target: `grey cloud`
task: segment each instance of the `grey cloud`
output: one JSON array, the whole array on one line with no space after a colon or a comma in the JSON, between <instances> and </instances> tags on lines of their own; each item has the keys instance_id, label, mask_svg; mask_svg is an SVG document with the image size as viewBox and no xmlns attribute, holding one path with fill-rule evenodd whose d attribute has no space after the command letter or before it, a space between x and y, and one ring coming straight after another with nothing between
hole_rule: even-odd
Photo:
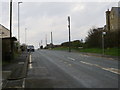
<instances>
[{"instance_id":1,"label":"grey cloud","mask_svg":"<svg viewBox=\"0 0 120 90\"><path fill-rule=\"evenodd\" d=\"M21 6L21 16L23 16L23 18L31 17L38 18L36 17L41 17L45 16L50 17L64 15L71 10L70 9L72 3L54 3L56 2L52 3L53 2L45 3L41 3L37 2L31 3L33 2L27 2L29 3L25 3L25 5Z\"/></svg>"}]
</instances>

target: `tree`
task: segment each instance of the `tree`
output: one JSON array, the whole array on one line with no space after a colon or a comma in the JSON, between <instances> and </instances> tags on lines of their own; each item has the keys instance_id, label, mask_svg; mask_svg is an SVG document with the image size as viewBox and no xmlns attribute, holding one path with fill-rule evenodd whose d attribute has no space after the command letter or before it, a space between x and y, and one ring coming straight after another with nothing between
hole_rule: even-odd
<instances>
[{"instance_id":1,"label":"tree","mask_svg":"<svg viewBox=\"0 0 120 90\"><path fill-rule=\"evenodd\" d=\"M83 47L83 43L81 39L81 41L79 40L73 40L75 41L71 41L71 47L75 48L82 47ZM65 42L60 45L63 46L68 47L69 46L69 42Z\"/></svg>"},{"instance_id":2,"label":"tree","mask_svg":"<svg viewBox=\"0 0 120 90\"><path fill-rule=\"evenodd\" d=\"M26 44L22 44L20 47L21 51L25 51L27 47Z\"/></svg>"},{"instance_id":3,"label":"tree","mask_svg":"<svg viewBox=\"0 0 120 90\"><path fill-rule=\"evenodd\" d=\"M85 40L88 47L101 47L102 34L101 36L102 32L102 29L92 28L91 28L88 33L88 36L86 38L86 40Z\"/></svg>"},{"instance_id":4,"label":"tree","mask_svg":"<svg viewBox=\"0 0 120 90\"><path fill-rule=\"evenodd\" d=\"M97 48L101 48L102 46L102 32L105 30L98 28L91 28L88 33L88 36L86 38L85 43L87 47ZM118 47L118 44L120 47L120 39L119 38L120 30L115 30L113 31L106 31L106 35L104 37L104 44L105 48L109 48Z\"/></svg>"}]
</instances>

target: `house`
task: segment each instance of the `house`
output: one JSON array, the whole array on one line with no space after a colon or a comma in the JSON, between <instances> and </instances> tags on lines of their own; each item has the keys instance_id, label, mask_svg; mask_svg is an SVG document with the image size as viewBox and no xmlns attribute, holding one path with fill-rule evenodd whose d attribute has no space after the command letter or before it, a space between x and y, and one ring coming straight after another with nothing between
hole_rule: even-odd
<instances>
[{"instance_id":1,"label":"house","mask_svg":"<svg viewBox=\"0 0 120 90\"><path fill-rule=\"evenodd\" d=\"M10 30L7 29L7 28L0 24L0 38L3 38L10 37Z\"/></svg>"},{"instance_id":2,"label":"house","mask_svg":"<svg viewBox=\"0 0 120 90\"><path fill-rule=\"evenodd\" d=\"M109 9L106 11L106 28L104 28L108 31L113 31L120 30L120 7L112 7L110 12Z\"/></svg>"}]
</instances>

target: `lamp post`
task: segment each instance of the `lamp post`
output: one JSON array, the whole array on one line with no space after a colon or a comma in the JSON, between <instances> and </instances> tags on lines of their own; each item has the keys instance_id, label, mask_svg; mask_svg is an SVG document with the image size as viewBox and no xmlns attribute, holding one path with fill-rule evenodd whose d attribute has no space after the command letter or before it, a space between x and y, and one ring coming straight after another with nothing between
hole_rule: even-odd
<instances>
[{"instance_id":1,"label":"lamp post","mask_svg":"<svg viewBox=\"0 0 120 90\"><path fill-rule=\"evenodd\" d=\"M69 34L69 52L71 52L71 43L70 30L70 16L68 16L68 22Z\"/></svg>"},{"instance_id":2,"label":"lamp post","mask_svg":"<svg viewBox=\"0 0 120 90\"><path fill-rule=\"evenodd\" d=\"M19 29L20 31L19 22L19 5L23 2L18 2L18 40L20 44L20 32Z\"/></svg>"},{"instance_id":3,"label":"lamp post","mask_svg":"<svg viewBox=\"0 0 120 90\"><path fill-rule=\"evenodd\" d=\"M27 28L25 28L25 43L27 46Z\"/></svg>"},{"instance_id":4,"label":"lamp post","mask_svg":"<svg viewBox=\"0 0 120 90\"><path fill-rule=\"evenodd\" d=\"M104 46L104 35L106 35L106 32L104 31L102 31L102 52L104 56L105 51Z\"/></svg>"},{"instance_id":5,"label":"lamp post","mask_svg":"<svg viewBox=\"0 0 120 90\"><path fill-rule=\"evenodd\" d=\"M45 39L46 45L47 47L47 33Z\"/></svg>"}]
</instances>

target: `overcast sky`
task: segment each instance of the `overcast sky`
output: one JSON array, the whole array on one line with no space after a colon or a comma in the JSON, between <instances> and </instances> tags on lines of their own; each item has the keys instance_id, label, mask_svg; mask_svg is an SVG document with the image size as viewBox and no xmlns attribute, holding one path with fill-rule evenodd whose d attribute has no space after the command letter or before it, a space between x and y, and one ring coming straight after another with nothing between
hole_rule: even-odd
<instances>
[{"instance_id":1,"label":"overcast sky","mask_svg":"<svg viewBox=\"0 0 120 90\"><path fill-rule=\"evenodd\" d=\"M25 43L25 28L27 28L27 44L31 44L38 48L39 44L40 43L42 39L42 44L45 45L45 38L47 34L47 42L50 43L50 33L52 30L53 34L53 43L56 44L60 44L60 43L68 41L68 29L67 25L68 25L67 17L70 16L71 18L71 38L72 40L76 40L85 39L85 38L87 35L87 33L91 27L95 26L96 27L102 27L106 24L105 19L105 13L107 9L110 9L111 11L111 7L115 7L119 5L118 4L117 2L36 2L38 1L32 2L24 2L24 0L20 0L24 3L20 4L20 41L21 43ZM18 39L18 7L17 0L13 3L13 24L12 30L13 36L17 37ZM9 2L2 2L2 22L0 22L3 25L9 29Z\"/></svg>"}]
</instances>

